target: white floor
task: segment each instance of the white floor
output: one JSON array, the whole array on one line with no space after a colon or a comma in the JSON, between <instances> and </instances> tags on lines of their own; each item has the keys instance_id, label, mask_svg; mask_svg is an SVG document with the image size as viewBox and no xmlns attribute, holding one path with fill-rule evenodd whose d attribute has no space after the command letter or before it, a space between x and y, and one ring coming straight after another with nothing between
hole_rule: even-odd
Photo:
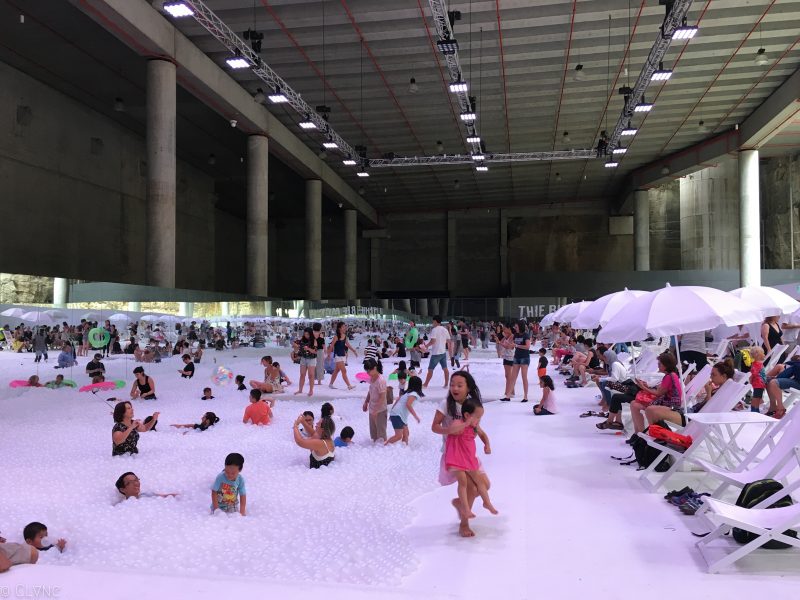
<instances>
[{"instance_id":1,"label":"white floor","mask_svg":"<svg viewBox=\"0 0 800 600\"><path fill-rule=\"evenodd\" d=\"M231 387L214 387L216 401L198 400L220 363L249 378L260 378L259 356L270 353L280 360L296 383L298 371L278 348L208 352L193 381L179 379L177 358L147 367L156 380L159 401L135 403L137 418L160 409L159 432L142 434L138 457L111 458L109 394L94 395L67 390L9 390L7 382L37 372L31 355L0 352L0 532L11 541L20 541L22 526L35 519L47 524L50 538L67 537L69 544L64 555L47 554L38 565L16 567L0 577L0 595L29 597L57 586L57 598L177 598L262 597L269 592L290 598L322 593L327 597L530 598L544 594L557 598L619 598L635 593L663 599L681 593L704 598L757 597L794 598L800 578L800 554L794 551L762 551L723 575L707 575L689 529L695 524L656 494L643 491L634 468L620 466L608 457L627 452L622 437L596 430L593 418L580 419L577 414L594 407L595 387L572 391L558 385L560 415L534 418L530 404L488 402L483 426L492 439L493 455L481 457L492 481L492 498L501 515L493 517L477 506L473 539L460 539L451 500L456 488L436 484L441 439L429 431L435 406L444 396L439 372L420 407L422 425L412 423L410 448L372 448L365 434L367 423L360 405L367 385L350 394L318 387L314 398L280 395L273 424L264 429L240 424L247 396ZM333 467L310 472L307 454L292 443L290 427L297 414L310 408L317 414L324 399L335 403L338 429L347 424L356 428L356 447L339 451ZM244 453L249 517L213 517L208 514L209 487L229 451ZM502 389L502 371L492 351L475 352L471 368L486 399L498 398ZM179 499L116 502L114 480L128 469L140 475L143 491L180 492ZM211 431L181 435L166 424L195 422L205 410L214 410L223 420ZM107 363L110 377L129 379L134 364L113 356ZM710 489L689 473L673 487L689 482L697 489ZM55 374L52 361L38 368L43 381ZM85 358L71 376L82 385ZM538 398L538 386L531 384L531 400ZM361 368L351 360L351 376Z\"/></svg>"}]
</instances>

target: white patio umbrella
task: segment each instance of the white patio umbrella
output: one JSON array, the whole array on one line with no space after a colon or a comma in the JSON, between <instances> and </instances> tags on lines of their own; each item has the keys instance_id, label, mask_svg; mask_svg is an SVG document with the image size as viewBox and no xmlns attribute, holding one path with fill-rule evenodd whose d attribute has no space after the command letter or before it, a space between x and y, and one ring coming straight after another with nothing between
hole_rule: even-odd
<instances>
[{"instance_id":1,"label":"white patio umbrella","mask_svg":"<svg viewBox=\"0 0 800 600\"><path fill-rule=\"evenodd\" d=\"M9 308L2 312L0 315L8 317L20 318L27 312L20 308Z\"/></svg>"},{"instance_id":2,"label":"white patio umbrella","mask_svg":"<svg viewBox=\"0 0 800 600\"><path fill-rule=\"evenodd\" d=\"M130 316L123 313L117 313L108 317L108 320L112 323L127 323L132 320Z\"/></svg>"},{"instance_id":3,"label":"white patio umbrella","mask_svg":"<svg viewBox=\"0 0 800 600\"><path fill-rule=\"evenodd\" d=\"M624 309L616 314L598 334L597 342L641 341L649 336L662 337L707 330L723 324L728 326L750 323L760 320L760 309L726 292L712 288L697 286L681 286L673 287L668 284L665 288L644 294L628 303ZM678 369L682 371L680 357L678 353ZM685 395L682 388L682 398L685 407Z\"/></svg>"},{"instance_id":4,"label":"white patio umbrella","mask_svg":"<svg viewBox=\"0 0 800 600\"><path fill-rule=\"evenodd\" d=\"M774 288L766 286L746 286L732 291L729 293L757 307L762 310L762 319L771 316L775 316L788 315L794 313L800 309L800 303L784 292Z\"/></svg>"},{"instance_id":5,"label":"white patio umbrella","mask_svg":"<svg viewBox=\"0 0 800 600\"><path fill-rule=\"evenodd\" d=\"M150 314L148 314L141 317L140 320L146 322L155 322L160 320L160 318L156 315Z\"/></svg>"},{"instance_id":6,"label":"white patio umbrella","mask_svg":"<svg viewBox=\"0 0 800 600\"><path fill-rule=\"evenodd\" d=\"M101 315L99 312L95 311L90 311L81 315L80 318L89 321L97 321L99 320Z\"/></svg>"},{"instance_id":7,"label":"white patio umbrella","mask_svg":"<svg viewBox=\"0 0 800 600\"><path fill-rule=\"evenodd\" d=\"M68 313L66 311L57 309L50 309L43 312L48 315L54 319L65 319L69 317Z\"/></svg>"},{"instance_id":8,"label":"white patio umbrella","mask_svg":"<svg viewBox=\"0 0 800 600\"><path fill-rule=\"evenodd\" d=\"M58 321L55 319L45 311L29 311L18 317L21 319L39 325L44 325L48 326L55 325Z\"/></svg>"},{"instance_id":9,"label":"white patio umbrella","mask_svg":"<svg viewBox=\"0 0 800 600\"><path fill-rule=\"evenodd\" d=\"M158 322L162 322L168 324L173 324L181 321L181 318L173 315L160 315L157 319Z\"/></svg>"},{"instance_id":10,"label":"white patio umbrella","mask_svg":"<svg viewBox=\"0 0 800 600\"><path fill-rule=\"evenodd\" d=\"M541 319L540 324L543 327L549 327L555 323L555 318L554 320L555 315L558 311L558 310L547 314Z\"/></svg>"},{"instance_id":11,"label":"white patio umbrella","mask_svg":"<svg viewBox=\"0 0 800 600\"><path fill-rule=\"evenodd\" d=\"M580 329L593 329L597 327L602 327L631 301L647 293L648 292L637 290L630 290L626 289L606 295L596 300L576 317L572 322L572 327Z\"/></svg>"},{"instance_id":12,"label":"white patio umbrella","mask_svg":"<svg viewBox=\"0 0 800 600\"><path fill-rule=\"evenodd\" d=\"M554 313L554 321L561 323L571 323L577 317L593 303L590 301L582 301L573 303L564 306Z\"/></svg>"}]
</instances>

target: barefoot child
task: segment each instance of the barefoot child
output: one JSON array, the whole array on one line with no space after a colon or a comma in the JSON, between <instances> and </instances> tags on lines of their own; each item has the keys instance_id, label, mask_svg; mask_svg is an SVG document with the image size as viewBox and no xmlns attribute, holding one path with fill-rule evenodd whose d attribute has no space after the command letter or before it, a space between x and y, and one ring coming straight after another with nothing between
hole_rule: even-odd
<instances>
[{"instance_id":1,"label":"barefoot child","mask_svg":"<svg viewBox=\"0 0 800 600\"><path fill-rule=\"evenodd\" d=\"M397 368L391 373L397 375L399 391L399 395L403 396L402 395L406 393L406 384L408 377L408 372L406 363L404 360L400 360Z\"/></svg>"},{"instance_id":2,"label":"barefoot child","mask_svg":"<svg viewBox=\"0 0 800 600\"><path fill-rule=\"evenodd\" d=\"M448 469L455 474L458 484L458 494L460 503L459 512L463 518L471 518L475 516L469 508L467 491L469 479L474 483L486 509L493 514L499 513L492 505L484 479L480 472L480 464L477 458L475 439L477 429L484 410L480 402L475 399L469 398L461 405L461 412L465 425L461 434L455 435L451 434L447 436L445 443L445 464Z\"/></svg>"},{"instance_id":3,"label":"barefoot child","mask_svg":"<svg viewBox=\"0 0 800 600\"><path fill-rule=\"evenodd\" d=\"M764 367L765 353L761 347L755 347L748 349L753 360L750 370L750 383L753 389L753 393L751 403L751 412L760 412L764 391L766 387L766 373Z\"/></svg>"},{"instance_id":4,"label":"barefoot child","mask_svg":"<svg viewBox=\"0 0 800 600\"><path fill-rule=\"evenodd\" d=\"M413 407L413 403L418 398L422 388L422 381L419 377L413 376L408 383L408 389L392 406L389 417L395 432L392 437L385 441L385 446L401 440L407 445L409 437L408 418L409 412L420 424L420 419Z\"/></svg>"},{"instance_id":5,"label":"barefoot child","mask_svg":"<svg viewBox=\"0 0 800 600\"><path fill-rule=\"evenodd\" d=\"M536 416L546 415L552 415L557 413L555 398L554 384L550 376L544 375L546 376L541 377L539 383L542 390L542 398L540 402L534 406L533 411Z\"/></svg>"},{"instance_id":6,"label":"barefoot child","mask_svg":"<svg viewBox=\"0 0 800 600\"><path fill-rule=\"evenodd\" d=\"M242 516L246 516L246 490L244 478L240 474L243 468L244 458L240 453L231 453L226 456L224 469L216 478L211 489L212 511L220 510L227 513L239 512Z\"/></svg>"}]
</instances>

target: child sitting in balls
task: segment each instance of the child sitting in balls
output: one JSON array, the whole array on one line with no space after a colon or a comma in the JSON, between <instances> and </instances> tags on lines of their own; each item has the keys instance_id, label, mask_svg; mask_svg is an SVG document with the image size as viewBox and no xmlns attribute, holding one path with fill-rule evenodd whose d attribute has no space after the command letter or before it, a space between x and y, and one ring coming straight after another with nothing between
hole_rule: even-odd
<instances>
[{"instance_id":1,"label":"child sitting in balls","mask_svg":"<svg viewBox=\"0 0 800 600\"><path fill-rule=\"evenodd\" d=\"M245 391L247 388L244 383L245 379L246 378L242 375L236 375L235 380L235 382L237 386L237 390L240 391Z\"/></svg>"},{"instance_id":2,"label":"child sitting in balls","mask_svg":"<svg viewBox=\"0 0 800 600\"><path fill-rule=\"evenodd\" d=\"M243 415L243 424L251 423L255 425L269 425L272 417L272 413L270 405L265 401L261 399L261 391L257 389L252 389L249 396L250 402Z\"/></svg>"},{"instance_id":3,"label":"child sitting in balls","mask_svg":"<svg viewBox=\"0 0 800 600\"><path fill-rule=\"evenodd\" d=\"M352 444L352 439L354 436L354 432L353 428L349 426L345 426L341 431L340 436L337 436L334 440L334 447L346 447Z\"/></svg>"},{"instance_id":4,"label":"child sitting in balls","mask_svg":"<svg viewBox=\"0 0 800 600\"><path fill-rule=\"evenodd\" d=\"M178 371L182 378L190 379L193 377L195 370L191 355L187 353L188 354L183 354L182 358L184 365L183 369L179 370Z\"/></svg>"},{"instance_id":5,"label":"child sitting in balls","mask_svg":"<svg viewBox=\"0 0 800 600\"><path fill-rule=\"evenodd\" d=\"M240 453L231 453L226 456L224 470L218 474L211 488L212 507L212 513L218 510L228 513L234 513L238 511L242 516L246 516L246 492L245 481L240 473L243 468L244 458Z\"/></svg>"},{"instance_id":6,"label":"child sitting in balls","mask_svg":"<svg viewBox=\"0 0 800 600\"><path fill-rule=\"evenodd\" d=\"M203 395L200 400L213 400L214 396L212 395L212 391L210 387L205 387L203 390Z\"/></svg>"}]
</instances>

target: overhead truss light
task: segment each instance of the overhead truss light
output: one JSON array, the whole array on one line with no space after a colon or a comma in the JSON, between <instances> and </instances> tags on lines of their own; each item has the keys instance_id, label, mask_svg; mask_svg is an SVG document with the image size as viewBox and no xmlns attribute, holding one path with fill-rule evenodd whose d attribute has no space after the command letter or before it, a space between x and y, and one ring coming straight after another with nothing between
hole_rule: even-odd
<instances>
[{"instance_id":1,"label":"overhead truss light","mask_svg":"<svg viewBox=\"0 0 800 600\"><path fill-rule=\"evenodd\" d=\"M673 31L672 40L685 40L692 39L697 33L699 29L697 26L686 26L686 19L684 19L683 25L677 28Z\"/></svg>"},{"instance_id":2,"label":"overhead truss light","mask_svg":"<svg viewBox=\"0 0 800 600\"><path fill-rule=\"evenodd\" d=\"M336 149L338 148L338 144L332 140L328 140L322 144L324 148L329 149Z\"/></svg>"},{"instance_id":3,"label":"overhead truss light","mask_svg":"<svg viewBox=\"0 0 800 600\"><path fill-rule=\"evenodd\" d=\"M485 160L485 155L481 154L474 154L473 153L472 158L474 161L481 161Z\"/></svg>"},{"instance_id":4,"label":"overhead truss light","mask_svg":"<svg viewBox=\"0 0 800 600\"><path fill-rule=\"evenodd\" d=\"M186 17L194 15L194 13L185 3L181 2L171 2L163 4L163 10L169 13L174 18Z\"/></svg>"},{"instance_id":5,"label":"overhead truss light","mask_svg":"<svg viewBox=\"0 0 800 600\"><path fill-rule=\"evenodd\" d=\"M241 57L230 58L226 59L226 63L233 69L241 69L250 67L250 63L245 59Z\"/></svg>"},{"instance_id":6,"label":"overhead truss light","mask_svg":"<svg viewBox=\"0 0 800 600\"><path fill-rule=\"evenodd\" d=\"M460 116L461 120L467 123L471 123L475 121L476 119L476 114L473 112L465 112L460 114Z\"/></svg>"},{"instance_id":7,"label":"overhead truss light","mask_svg":"<svg viewBox=\"0 0 800 600\"><path fill-rule=\"evenodd\" d=\"M466 140L468 142L466 143L476 144L481 142L481 138L478 136L468 136Z\"/></svg>"},{"instance_id":8,"label":"overhead truss light","mask_svg":"<svg viewBox=\"0 0 800 600\"><path fill-rule=\"evenodd\" d=\"M664 69L663 62L659 62L659 68L655 71L654 71L651 77L651 81L656 82L662 81L666 81L670 79L673 73L673 71L669 69Z\"/></svg>"},{"instance_id":9,"label":"overhead truss light","mask_svg":"<svg viewBox=\"0 0 800 600\"><path fill-rule=\"evenodd\" d=\"M488 166L481 164L476 166L476 171L481 172L485 172L489 171Z\"/></svg>"},{"instance_id":10,"label":"overhead truss light","mask_svg":"<svg viewBox=\"0 0 800 600\"><path fill-rule=\"evenodd\" d=\"M465 82L460 80L450 84L449 87L450 92L454 93L463 92L468 92L468 84Z\"/></svg>"},{"instance_id":11,"label":"overhead truss light","mask_svg":"<svg viewBox=\"0 0 800 600\"><path fill-rule=\"evenodd\" d=\"M300 122L299 121L299 125L302 129L307 130L316 129L317 127L316 123L315 123L310 119L308 115L307 115L305 120Z\"/></svg>"},{"instance_id":12,"label":"overhead truss light","mask_svg":"<svg viewBox=\"0 0 800 600\"><path fill-rule=\"evenodd\" d=\"M269 100L273 103L285 103L289 102L289 98L285 95L279 89L274 93L268 96Z\"/></svg>"},{"instance_id":13,"label":"overhead truss light","mask_svg":"<svg viewBox=\"0 0 800 600\"><path fill-rule=\"evenodd\" d=\"M354 160L350 156L342 161L344 165L349 166L354 166L358 163Z\"/></svg>"},{"instance_id":14,"label":"overhead truss light","mask_svg":"<svg viewBox=\"0 0 800 600\"><path fill-rule=\"evenodd\" d=\"M621 155L626 153L627 152L627 148L622 147L618 147L613 149L612 154L617 155Z\"/></svg>"},{"instance_id":15,"label":"overhead truss light","mask_svg":"<svg viewBox=\"0 0 800 600\"><path fill-rule=\"evenodd\" d=\"M437 47L442 53L446 55L450 55L454 54L458 51L459 47L458 43L456 39L450 38L452 39L443 39L437 41Z\"/></svg>"},{"instance_id":16,"label":"overhead truss light","mask_svg":"<svg viewBox=\"0 0 800 600\"><path fill-rule=\"evenodd\" d=\"M639 129L632 127L630 120L627 125L621 132L621 136L631 136L636 135Z\"/></svg>"},{"instance_id":17,"label":"overhead truss light","mask_svg":"<svg viewBox=\"0 0 800 600\"><path fill-rule=\"evenodd\" d=\"M615 161L611 160L604 164L605 168L614 168L618 167L619 163Z\"/></svg>"},{"instance_id":18,"label":"overhead truss light","mask_svg":"<svg viewBox=\"0 0 800 600\"><path fill-rule=\"evenodd\" d=\"M650 112L654 105L651 103L647 103L643 98L641 102L634 108L634 112Z\"/></svg>"},{"instance_id":19,"label":"overhead truss light","mask_svg":"<svg viewBox=\"0 0 800 600\"><path fill-rule=\"evenodd\" d=\"M365 170L364 171L362 166L362 170L358 171L357 174L358 177L369 177L369 172Z\"/></svg>"}]
</instances>

